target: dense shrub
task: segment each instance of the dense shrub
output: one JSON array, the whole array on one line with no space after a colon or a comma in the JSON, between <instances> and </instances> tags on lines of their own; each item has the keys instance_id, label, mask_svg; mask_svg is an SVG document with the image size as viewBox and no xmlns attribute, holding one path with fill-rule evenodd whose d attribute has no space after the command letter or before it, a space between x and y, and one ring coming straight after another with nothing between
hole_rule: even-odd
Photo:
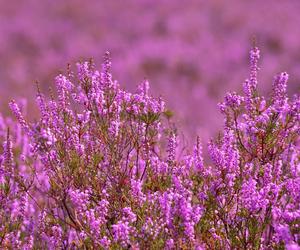
<instances>
[{"instance_id":1,"label":"dense shrub","mask_svg":"<svg viewBox=\"0 0 300 250\"><path fill-rule=\"evenodd\" d=\"M259 50L255 48L250 51L250 78L244 82L244 96L229 92L219 106L224 118L224 130L216 140L209 142L208 148L212 164L203 163L201 142L198 137L192 151L184 150L179 155L176 131L170 121L170 112L166 110L163 101L152 97L149 93L149 85L146 80L139 86L136 93L130 93L121 89L110 73L111 63L107 52L101 72L97 71L92 62L79 63L76 77L69 69L66 75L60 75L55 78L57 96L47 100L38 89L37 102L41 113L39 121L28 123L23 117L20 106L14 101L10 102L10 106L18 122L1 118L1 139L3 143L0 174L0 245L5 249L282 249L299 249L300 160L299 143L300 98L296 96L289 100L286 93L287 73L281 73L274 79L272 96L267 100L257 92L257 78Z\"/></svg>"}]
</instances>

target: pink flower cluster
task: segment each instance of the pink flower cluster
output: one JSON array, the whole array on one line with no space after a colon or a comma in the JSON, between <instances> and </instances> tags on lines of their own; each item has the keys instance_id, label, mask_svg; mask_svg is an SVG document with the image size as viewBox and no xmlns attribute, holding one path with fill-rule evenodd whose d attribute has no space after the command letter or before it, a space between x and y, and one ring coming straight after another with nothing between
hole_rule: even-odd
<instances>
[{"instance_id":1,"label":"pink flower cluster","mask_svg":"<svg viewBox=\"0 0 300 250\"><path fill-rule=\"evenodd\" d=\"M23 107L12 101L10 107L18 121L0 117L0 138L2 142L0 166L0 246L4 249L282 249L299 249L300 239L299 229L300 215L300 150L299 145L300 123L300 96L288 97L286 91L288 76L285 72L274 79L272 96L268 100L260 95L257 89L259 49L253 48L250 54L251 63L249 79L244 83L244 95L229 92L219 106L224 118L224 129L217 139L208 143L208 149L211 159L210 163L204 162L202 155L202 145L198 137L191 153L181 145L170 114L161 98L154 98L149 94L149 82L143 81L135 93L124 91L112 77L109 53L105 54L102 70L98 72L92 62L77 63L78 74L68 71L66 75L60 75L55 78L57 97L45 98L38 87L37 101L40 112L40 120L30 123L22 115Z\"/></svg>"}]
</instances>

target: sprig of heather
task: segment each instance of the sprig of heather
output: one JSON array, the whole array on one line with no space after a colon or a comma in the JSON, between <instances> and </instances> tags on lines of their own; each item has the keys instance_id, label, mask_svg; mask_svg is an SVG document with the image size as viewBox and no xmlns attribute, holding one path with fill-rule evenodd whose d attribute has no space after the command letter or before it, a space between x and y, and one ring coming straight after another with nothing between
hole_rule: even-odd
<instances>
[{"instance_id":1,"label":"sprig of heather","mask_svg":"<svg viewBox=\"0 0 300 250\"><path fill-rule=\"evenodd\" d=\"M224 130L219 139L208 143L208 149L211 159L210 165L203 161L201 143L198 137L191 153L185 150L183 155L177 154L179 144L174 130L164 118L168 116L161 98L153 98L150 94L148 81L143 81L134 94L123 90L112 77L109 53L105 54L102 70L98 72L92 61L77 64L77 74L69 71L67 75L60 75L55 79L57 98L46 99L38 88L37 103L41 112L40 120L33 123L26 122L16 102L12 101L10 106L19 123L1 119L0 138L3 142L0 173L0 246L9 249L204 249L294 249L300 243L299 232L300 196L299 145L300 97L289 99L286 92L288 76L285 72L278 75L273 82L273 93L269 99L259 95L257 88L259 49L253 48L250 53L250 76L244 86L244 96L233 92L226 94L224 103L218 104L224 117ZM11 131L8 137L6 131L9 126Z\"/></svg>"}]
</instances>

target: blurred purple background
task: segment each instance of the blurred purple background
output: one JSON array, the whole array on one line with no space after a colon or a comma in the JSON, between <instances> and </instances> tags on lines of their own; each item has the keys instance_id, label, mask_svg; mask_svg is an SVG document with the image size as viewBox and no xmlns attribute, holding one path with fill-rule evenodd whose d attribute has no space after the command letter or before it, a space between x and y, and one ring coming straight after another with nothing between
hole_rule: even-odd
<instances>
[{"instance_id":1,"label":"blurred purple background","mask_svg":"<svg viewBox=\"0 0 300 250\"><path fill-rule=\"evenodd\" d=\"M146 0L111 1L91 0L19 0L12 1L0 0L0 71L1 111L7 113L7 101L12 98L22 97L29 99L35 95L34 80L39 80L44 92L53 84L53 77L66 68L66 64L93 57L99 67L104 52L109 49L112 53L113 71L114 77L126 88L131 90L146 77L150 80L153 95L163 95L169 108L175 111L175 120L188 138L199 134L204 141L215 134L222 126L222 118L218 113L217 102L221 101L226 91L231 90L241 92L243 80L248 77L248 54L253 36L255 36L262 53L261 63L260 86L264 93L271 89L273 76L280 71L287 71L290 75L289 94L299 92L300 72L300 1L262 1L258 0L252 1L231 0L227 1L167 0L160 1ZM28 114L34 117L35 109L31 105Z\"/></svg>"}]
</instances>

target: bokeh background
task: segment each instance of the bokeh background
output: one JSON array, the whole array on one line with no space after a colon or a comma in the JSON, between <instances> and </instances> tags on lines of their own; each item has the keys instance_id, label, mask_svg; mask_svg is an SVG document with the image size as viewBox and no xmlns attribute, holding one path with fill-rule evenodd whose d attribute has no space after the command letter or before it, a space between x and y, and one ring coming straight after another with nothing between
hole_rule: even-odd
<instances>
[{"instance_id":1,"label":"bokeh background","mask_svg":"<svg viewBox=\"0 0 300 250\"><path fill-rule=\"evenodd\" d=\"M145 78L150 80L153 95L163 95L168 107L176 113L174 119L187 138L193 138L197 133L205 141L216 134L222 126L222 117L218 114L217 104L228 90L241 92L244 79L248 77L248 56L254 36L262 54L260 65L261 71L259 77L261 90L265 93L271 89L273 76L281 71L287 71L290 75L289 94L298 93L300 84L300 1L296 0L263 0L242 1L238 0L186 0L122 0L42 0L0 0L0 111L8 114L7 103L10 98L24 98L29 100L28 116L36 116L36 109L32 101L35 94L34 80L39 81L45 93L52 84L54 77L70 63L93 57L99 67L104 53L108 49L112 52L113 74L123 87L132 90Z\"/></svg>"}]
</instances>

